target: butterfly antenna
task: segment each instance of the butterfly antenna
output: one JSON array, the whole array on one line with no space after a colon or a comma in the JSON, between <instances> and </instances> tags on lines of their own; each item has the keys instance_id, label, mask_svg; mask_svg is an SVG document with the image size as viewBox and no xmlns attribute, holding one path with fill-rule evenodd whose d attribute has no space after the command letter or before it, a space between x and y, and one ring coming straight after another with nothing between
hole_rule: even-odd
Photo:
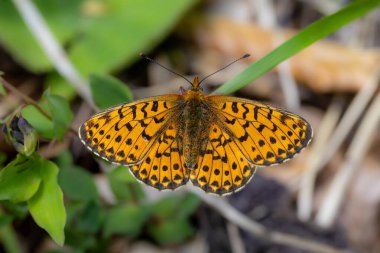
<instances>
[{"instance_id":1,"label":"butterfly antenna","mask_svg":"<svg viewBox=\"0 0 380 253\"><path fill-rule=\"evenodd\" d=\"M202 79L199 83L200 84L205 80L211 76L227 68L231 65L235 63L236 63L236 62L249 57L251 55L249 54L244 54L243 56L233 61L222 68L208 75Z\"/></svg>"},{"instance_id":2,"label":"butterfly antenna","mask_svg":"<svg viewBox=\"0 0 380 253\"><path fill-rule=\"evenodd\" d=\"M190 81L184 76L168 68L161 64L149 57L142 53L140 53L140 57L158 65L161 67L174 74L181 77L186 80L186 81L192 85L192 82Z\"/></svg>"}]
</instances>

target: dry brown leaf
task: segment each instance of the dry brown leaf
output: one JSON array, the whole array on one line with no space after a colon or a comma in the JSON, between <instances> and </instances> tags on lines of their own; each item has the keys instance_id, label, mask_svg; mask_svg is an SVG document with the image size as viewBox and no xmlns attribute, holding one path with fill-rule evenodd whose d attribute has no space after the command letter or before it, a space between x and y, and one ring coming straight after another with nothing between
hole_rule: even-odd
<instances>
[{"instance_id":1,"label":"dry brown leaf","mask_svg":"<svg viewBox=\"0 0 380 253\"><path fill-rule=\"evenodd\" d=\"M380 51L376 49L371 50L367 49L353 49L336 42L329 40L324 40L316 43L291 58L291 70L296 80L303 83L315 91L320 92L355 92L376 75L380 65ZM295 30L277 29L275 30L265 29L253 23L242 23L224 18L214 18L203 22L197 25L192 35L197 45L205 52L214 51L216 54L223 55L230 60L238 57L248 52L256 60L262 57L274 48L275 41L282 37L284 40L295 34Z\"/></svg>"}]
</instances>

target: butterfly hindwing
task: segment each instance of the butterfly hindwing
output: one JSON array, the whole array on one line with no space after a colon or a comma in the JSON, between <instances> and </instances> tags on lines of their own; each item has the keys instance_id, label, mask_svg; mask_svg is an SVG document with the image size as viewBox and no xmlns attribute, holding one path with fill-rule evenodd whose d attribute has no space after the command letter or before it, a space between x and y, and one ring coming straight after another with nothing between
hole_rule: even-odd
<instances>
[{"instance_id":1,"label":"butterfly hindwing","mask_svg":"<svg viewBox=\"0 0 380 253\"><path fill-rule=\"evenodd\" d=\"M184 168L184 162L182 148L178 144L180 136L178 136L178 129L176 128L177 122L173 121L157 139L151 148L149 152L142 162L138 165L130 166L131 171L137 179L151 186L160 190L170 189L172 190L184 184L188 181L188 176L187 172Z\"/></svg>"},{"instance_id":2,"label":"butterfly hindwing","mask_svg":"<svg viewBox=\"0 0 380 253\"><path fill-rule=\"evenodd\" d=\"M104 112L97 114L85 122L81 127L79 131L80 139L89 149L103 158L115 163L126 165L139 163L145 156L149 152L150 148L158 137L161 131L166 127L167 123L176 113L180 104L180 95L163 95L116 106Z\"/></svg>"},{"instance_id":3,"label":"butterfly hindwing","mask_svg":"<svg viewBox=\"0 0 380 253\"><path fill-rule=\"evenodd\" d=\"M207 146L205 150L202 150L199 156L197 167L190 172L190 178L194 185L199 187L206 192L215 193L221 195L228 194L237 191L248 183L252 177L255 171L255 166L249 163L243 154L232 140L231 136L226 132L217 124L213 123L211 126Z\"/></svg>"},{"instance_id":4,"label":"butterfly hindwing","mask_svg":"<svg viewBox=\"0 0 380 253\"><path fill-rule=\"evenodd\" d=\"M250 162L257 165L269 165L281 163L291 158L309 143L312 137L312 130L310 125L302 118L298 116L280 109L250 100L218 95L205 97L216 114L226 131L232 135L232 138L239 149Z\"/></svg>"}]
</instances>

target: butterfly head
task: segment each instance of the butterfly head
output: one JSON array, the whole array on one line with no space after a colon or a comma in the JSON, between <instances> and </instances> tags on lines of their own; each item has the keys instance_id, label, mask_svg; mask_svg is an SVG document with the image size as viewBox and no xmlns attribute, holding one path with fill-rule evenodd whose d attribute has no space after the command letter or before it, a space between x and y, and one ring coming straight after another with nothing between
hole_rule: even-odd
<instances>
[{"instance_id":1,"label":"butterfly head","mask_svg":"<svg viewBox=\"0 0 380 253\"><path fill-rule=\"evenodd\" d=\"M197 76L196 75L191 83L192 88L190 89L194 92L203 91L202 87L200 85L199 77Z\"/></svg>"},{"instance_id":2,"label":"butterfly head","mask_svg":"<svg viewBox=\"0 0 380 253\"><path fill-rule=\"evenodd\" d=\"M182 93L185 97L186 100L202 100L204 97L203 89L200 85L199 77L197 76L192 80L194 81L190 82L191 86L186 90L182 88Z\"/></svg>"}]
</instances>

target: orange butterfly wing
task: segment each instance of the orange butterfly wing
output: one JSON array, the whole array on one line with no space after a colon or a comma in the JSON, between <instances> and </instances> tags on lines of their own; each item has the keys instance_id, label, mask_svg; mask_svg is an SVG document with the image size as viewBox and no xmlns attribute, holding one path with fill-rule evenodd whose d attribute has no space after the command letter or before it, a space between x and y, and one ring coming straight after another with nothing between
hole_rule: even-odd
<instances>
[{"instance_id":1,"label":"orange butterfly wing","mask_svg":"<svg viewBox=\"0 0 380 253\"><path fill-rule=\"evenodd\" d=\"M238 147L229 134L223 130L219 124L212 124L210 129L209 138L206 149L201 151L196 168L190 172L190 178L194 185L200 188L206 192L224 195L237 191L246 185L254 175L255 169L254 165L249 163L242 152L240 152Z\"/></svg>"},{"instance_id":2,"label":"orange butterfly wing","mask_svg":"<svg viewBox=\"0 0 380 253\"><path fill-rule=\"evenodd\" d=\"M272 106L267 105L250 100L220 95L206 96L210 109L215 112L224 129L232 138L236 146L242 152L249 162L253 164L266 166L281 163L291 158L309 144L312 137L312 129L309 123L299 116Z\"/></svg>"},{"instance_id":3,"label":"orange butterfly wing","mask_svg":"<svg viewBox=\"0 0 380 253\"><path fill-rule=\"evenodd\" d=\"M145 159L138 165L131 166L131 171L137 179L151 186L160 190L170 189L172 190L187 183L188 179L188 172L185 168L182 147L178 144L181 143L178 127L179 122L174 120L158 138L151 148Z\"/></svg>"},{"instance_id":4,"label":"orange butterfly wing","mask_svg":"<svg viewBox=\"0 0 380 253\"><path fill-rule=\"evenodd\" d=\"M161 134L168 126L170 120L178 114L182 99L180 95L164 95L119 105L111 108L94 116L88 120L80 127L79 136L86 147L101 157L111 162L126 165L132 165L140 163L146 156Z\"/></svg>"}]
</instances>

